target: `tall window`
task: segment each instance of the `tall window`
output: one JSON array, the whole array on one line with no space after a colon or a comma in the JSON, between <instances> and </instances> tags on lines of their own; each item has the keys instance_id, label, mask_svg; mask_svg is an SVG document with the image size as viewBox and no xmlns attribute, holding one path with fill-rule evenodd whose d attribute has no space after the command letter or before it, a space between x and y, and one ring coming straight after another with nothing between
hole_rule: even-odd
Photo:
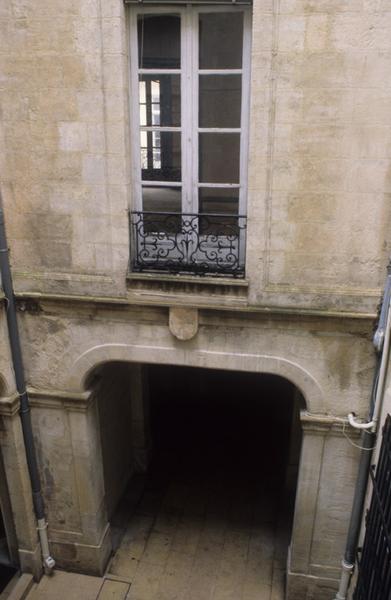
<instances>
[{"instance_id":1,"label":"tall window","mask_svg":"<svg viewBox=\"0 0 391 600\"><path fill-rule=\"evenodd\" d=\"M188 6L184 7L141 7L130 12L133 182L133 220L135 240L145 267L167 270L243 274L244 258L244 233L246 208L250 32L250 15L247 7L213 6ZM135 267L139 268L141 263L136 258Z\"/></svg>"}]
</instances>

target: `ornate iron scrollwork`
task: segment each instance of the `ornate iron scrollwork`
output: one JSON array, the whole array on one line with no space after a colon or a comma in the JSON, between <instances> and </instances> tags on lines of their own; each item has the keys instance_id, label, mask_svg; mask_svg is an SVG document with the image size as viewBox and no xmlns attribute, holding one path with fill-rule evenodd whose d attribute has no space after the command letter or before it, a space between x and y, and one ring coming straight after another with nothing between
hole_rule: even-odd
<instances>
[{"instance_id":1,"label":"ornate iron scrollwork","mask_svg":"<svg viewBox=\"0 0 391 600\"><path fill-rule=\"evenodd\" d=\"M246 217L241 215L223 214L187 214L183 213L134 211L130 215L130 223L132 231L132 265L134 271L162 271L174 273L188 273L202 275L224 275L244 278Z\"/></svg>"}]
</instances>

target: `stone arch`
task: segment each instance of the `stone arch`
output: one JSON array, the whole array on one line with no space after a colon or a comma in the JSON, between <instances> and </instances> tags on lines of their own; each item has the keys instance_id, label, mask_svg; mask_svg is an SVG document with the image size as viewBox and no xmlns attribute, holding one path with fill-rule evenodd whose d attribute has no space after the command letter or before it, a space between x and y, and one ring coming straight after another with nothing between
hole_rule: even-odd
<instances>
[{"instance_id":1,"label":"stone arch","mask_svg":"<svg viewBox=\"0 0 391 600\"><path fill-rule=\"evenodd\" d=\"M306 368L299 364L283 357L262 354L238 353L180 349L132 344L102 344L91 348L78 357L71 367L69 386L72 390L80 392L85 391L86 383L90 372L100 364L114 361L199 367L235 371L244 371L276 375L285 378L295 385L303 396L306 404L307 410L313 413L324 413L324 394L319 384Z\"/></svg>"}]
</instances>

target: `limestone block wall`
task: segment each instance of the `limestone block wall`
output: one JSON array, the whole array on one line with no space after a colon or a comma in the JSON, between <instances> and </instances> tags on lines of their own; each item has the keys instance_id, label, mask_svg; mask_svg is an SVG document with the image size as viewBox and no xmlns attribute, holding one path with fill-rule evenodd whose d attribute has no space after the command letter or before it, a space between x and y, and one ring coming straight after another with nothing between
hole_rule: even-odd
<instances>
[{"instance_id":1,"label":"limestone block wall","mask_svg":"<svg viewBox=\"0 0 391 600\"><path fill-rule=\"evenodd\" d=\"M116 286L116 294L123 290L128 257L126 132L128 127L124 10L122 2L87 0L65 2L54 0L48 4L39 1L5 0L0 9L0 68L2 75L0 86L1 127L0 132L0 166L2 190L5 197L7 222L15 274L20 276L20 285L45 289L45 282L50 281L48 288L65 291L72 287L72 277L63 274L73 274L74 288L82 291L108 293L120 271L122 288Z\"/></svg>"},{"instance_id":2,"label":"limestone block wall","mask_svg":"<svg viewBox=\"0 0 391 600\"><path fill-rule=\"evenodd\" d=\"M46 512L51 550L58 567L93 573L102 573L111 551L110 531L106 508L102 450L97 403L89 393L79 394L47 390L36 390L30 386L29 393L32 410L32 419Z\"/></svg>"},{"instance_id":3,"label":"limestone block wall","mask_svg":"<svg viewBox=\"0 0 391 600\"><path fill-rule=\"evenodd\" d=\"M33 503L21 425L18 412L19 405L18 396L14 394L10 396L0 396L0 437L2 468L2 476L6 477L2 484L2 493L6 494L7 498L2 497L2 507L4 502L9 503L11 509L6 516L7 520L13 522L10 526L14 530L11 535L8 529L7 533L8 541L12 545L11 549L12 559L18 561L23 571L31 572L39 578L41 571L41 550L39 545L33 509ZM12 538L15 533L16 539Z\"/></svg>"},{"instance_id":4,"label":"limestone block wall","mask_svg":"<svg viewBox=\"0 0 391 600\"><path fill-rule=\"evenodd\" d=\"M293 381L308 399L310 412L325 414L345 415L348 409L364 415L367 409L374 359L370 338L371 330L366 321L356 319L344 320L304 317L293 319L287 316L242 315L233 313L204 310L199 312L199 333L189 341L176 340L168 328L168 308L110 306L80 303L68 304L42 301L34 311L21 314L21 333L28 381L36 388L81 392L89 372L98 364L112 360L124 360L141 363L171 364L276 373Z\"/></svg>"},{"instance_id":5,"label":"limestone block wall","mask_svg":"<svg viewBox=\"0 0 391 600\"><path fill-rule=\"evenodd\" d=\"M10 347L8 341L8 331L5 310L0 309L0 396L8 396L14 393L16 388L11 361Z\"/></svg>"},{"instance_id":6,"label":"limestone block wall","mask_svg":"<svg viewBox=\"0 0 391 600\"><path fill-rule=\"evenodd\" d=\"M247 275L249 282L247 301L250 306L263 305L303 306L372 312L376 304L390 243L389 239L391 178L390 144L391 94L388 75L391 69L391 10L387 2L379 0L254 0L251 89ZM17 289L125 297L129 247L127 209L131 205L128 106L137 99L129 98L128 49L126 11L122 0L51 1L48 7L38 0L4 0L0 10L0 63L1 155L0 178L6 204L6 213Z\"/></svg>"},{"instance_id":7,"label":"limestone block wall","mask_svg":"<svg viewBox=\"0 0 391 600\"><path fill-rule=\"evenodd\" d=\"M250 147L249 206L250 221L249 256L251 277L258 282L251 288L254 303L267 296L279 303L278 294L295 292L302 302L318 303L321 297L331 304L365 304L365 298L354 300L359 290L368 301L382 280L382 271L390 245L389 228L390 224L389 197L391 182L391 150L389 130L391 113L391 92L389 87L391 11L387 3L375 1L322 1L282 0L268 3L255 2L254 17L252 87L252 135ZM264 199L264 213L258 209ZM264 239L263 245L255 240Z\"/></svg>"},{"instance_id":8,"label":"limestone block wall","mask_svg":"<svg viewBox=\"0 0 391 600\"><path fill-rule=\"evenodd\" d=\"M49 518L49 534L55 556L62 567L94 573L101 572L111 549L104 472L104 449L97 397L84 389L91 384L91 373L98 372L109 362L120 361L132 365L132 371L141 363L171 364L277 374L292 381L303 394L306 404L302 418L303 440L289 572L290 599L302 598L312 586L316 586L319 600L325 598L336 585L360 451L346 439L341 424L334 418L345 416L351 410L364 417L366 413L372 377L374 359L367 322L356 319L350 320L256 316L204 310L199 312L199 328L195 338L180 342L169 330L168 308L139 308L80 302L71 304L45 300L21 314L20 321L30 395ZM118 393L111 394L111 412L115 415ZM140 430L128 424L128 433ZM141 423L142 419L138 413L132 416ZM118 492L118 479L111 483ZM108 453L105 460L115 459Z\"/></svg>"}]
</instances>

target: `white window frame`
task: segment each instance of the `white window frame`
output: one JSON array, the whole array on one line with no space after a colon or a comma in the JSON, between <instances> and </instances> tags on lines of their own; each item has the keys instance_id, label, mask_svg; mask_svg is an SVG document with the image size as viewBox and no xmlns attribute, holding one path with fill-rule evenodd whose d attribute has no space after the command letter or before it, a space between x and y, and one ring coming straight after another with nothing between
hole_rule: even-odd
<instances>
[{"instance_id":1,"label":"white window frame","mask_svg":"<svg viewBox=\"0 0 391 600\"><path fill-rule=\"evenodd\" d=\"M188 5L184 6L136 6L128 10L129 26L130 84L130 111L132 178L132 210L143 211L142 196L142 186L177 187L182 189L182 213L199 213L199 188L220 188L239 189L239 200L238 215L246 216L249 124L251 34L251 7L245 6ZM181 76L181 127L143 127L143 130L176 131L181 133L181 182L142 181L140 141L139 92L139 74L177 74ZM198 67L199 41L199 13L243 12L243 32L242 69L205 70ZM143 14L168 14L178 14L181 18L181 69L139 69L138 62L137 16ZM199 74L220 74L242 74L241 115L240 128L200 128L198 111L199 83ZM198 144L198 134L203 132L240 133L240 145L239 184L199 183Z\"/></svg>"}]
</instances>

